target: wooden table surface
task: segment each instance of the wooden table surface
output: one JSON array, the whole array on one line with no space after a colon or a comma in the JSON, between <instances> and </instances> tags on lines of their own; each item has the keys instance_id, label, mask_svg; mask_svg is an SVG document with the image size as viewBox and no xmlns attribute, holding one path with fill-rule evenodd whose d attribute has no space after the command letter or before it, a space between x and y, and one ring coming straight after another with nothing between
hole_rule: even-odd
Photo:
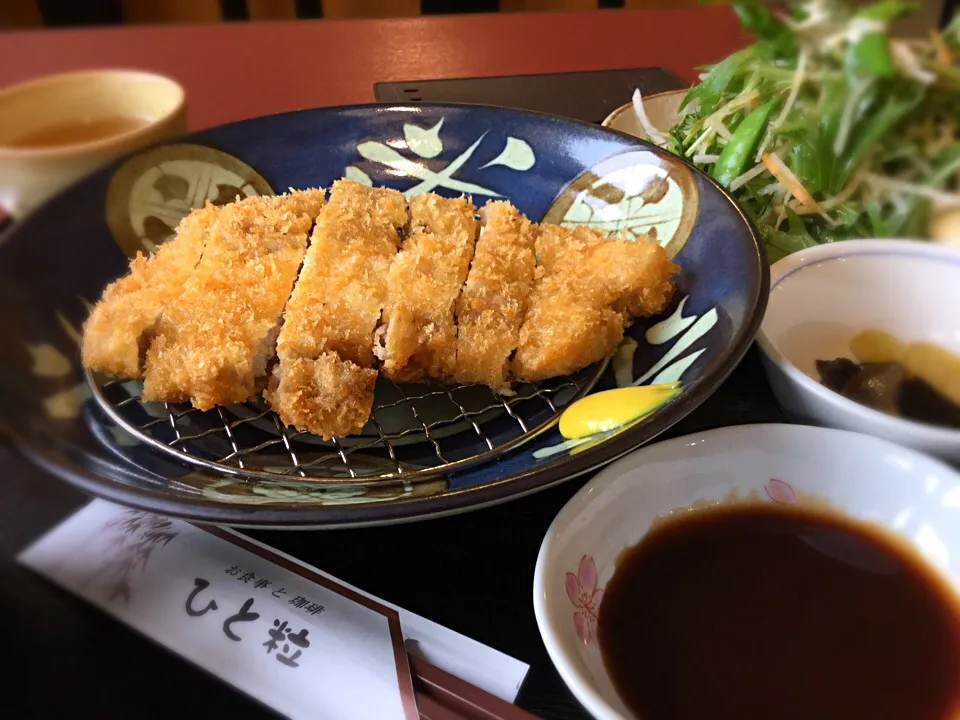
<instances>
[{"instance_id":1,"label":"wooden table surface","mask_svg":"<svg viewBox=\"0 0 960 720\"><path fill-rule=\"evenodd\" d=\"M696 67L718 60L744 43L737 19L728 7L716 6L695 9L496 14L422 17L409 19L248 22L195 25L0 32L0 87L45 74L95 67L137 67L170 75L186 86L194 130L253 116L313 106L370 102L374 82L662 66L688 81L696 79Z\"/></svg>"}]
</instances>

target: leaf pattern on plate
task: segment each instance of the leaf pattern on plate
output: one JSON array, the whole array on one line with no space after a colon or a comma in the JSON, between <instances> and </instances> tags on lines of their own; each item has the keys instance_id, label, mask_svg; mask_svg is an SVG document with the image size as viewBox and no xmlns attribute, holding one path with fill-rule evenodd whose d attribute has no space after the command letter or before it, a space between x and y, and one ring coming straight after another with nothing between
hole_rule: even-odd
<instances>
[{"instance_id":1,"label":"leaf pattern on plate","mask_svg":"<svg viewBox=\"0 0 960 720\"><path fill-rule=\"evenodd\" d=\"M432 128L421 128L411 124L404 124L403 128L406 141L409 148L413 153L423 158L433 158L440 154L443 148L439 133L444 121L442 117Z\"/></svg>"},{"instance_id":2,"label":"leaf pattern on plate","mask_svg":"<svg viewBox=\"0 0 960 720\"><path fill-rule=\"evenodd\" d=\"M532 168L535 163L535 156L533 150L527 142L521 139L513 137L508 137L504 148L498 156L481 167L481 169L497 165L502 165L511 169L523 172Z\"/></svg>"},{"instance_id":3,"label":"leaf pattern on plate","mask_svg":"<svg viewBox=\"0 0 960 720\"><path fill-rule=\"evenodd\" d=\"M476 141L451 160L427 165L423 160L438 158L444 148L440 133L444 121L442 117L436 124L429 128L422 128L409 123L402 125L408 156L402 153L403 146L393 141L368 140L357 144L357 151L362 159L375 165L381 165L391 169L392 175L421 181L403 190L404 195L409 198L441 188L469 195L481 195L495 198L504 197L501 193L488 187L460 180L454 176L473 158L475 152L489 133L484 131ZM524 172L532 168L536 161L535 152L528 142L522 139L510 136L506 138L505 146L495 158L477 169L481 169L495 165L501 165L519 172ZM367 172L351 164L345 168L344 177L368 185L372 184Z\"/></svg>"},{"instance_id":4,"label":"leaf pattern on plate","mask_svg":"<svg viewBox=\"0 0 960 720\"><path fill-rule=\"evenodd\" d=\"M346 179L369 187L373 185L371 178L362 170L354 166L349 166L345 169L344 176Z\"/></svg>"}]
</instances>

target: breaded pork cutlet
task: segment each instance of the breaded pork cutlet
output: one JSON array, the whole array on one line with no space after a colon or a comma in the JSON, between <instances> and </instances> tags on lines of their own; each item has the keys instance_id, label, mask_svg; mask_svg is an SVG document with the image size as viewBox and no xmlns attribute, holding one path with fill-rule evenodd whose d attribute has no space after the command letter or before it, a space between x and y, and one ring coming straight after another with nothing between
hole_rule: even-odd
<instances>
[{"instance_id":1,"label":"breaded pork cutlet","mask_svg":"<svg viewBox=\"0 0 960 720\"><path fill-rule=\"evenodd\" d=\"M315 358L286 357L275 369L270 388L265 393L268 402L285 424L319 436L326 440L358 433L370 418L378 372L374 369L361 367L350 361L342 360L335 352L324 352Z\"/></svg>"},{"instance_id":2,"label":"breaded pork cutlet","mask_svg":"<svg viewBox=\"0 0 960 720\"><path fill-rule=\"evenodd\" d=\"M530 222L507 201L490 201L481 210L481 227L467 278L456 305L457 349L455 380L462 384L483 384L495 389L504 389L510 383L507 373L509 357L517 346L520 328L533 282L535 265L534 248L535 235Z\"/></svg>"},{"instance_id":3,"label":"breaded pork cutlet","mask_svg":"<svg viewBox=\"0 0 960 720\"><path fill-rule=\"evenodd\" d=\"M374 334L386 301L388 270L397 253L400 234L407 224L407 202L400 192L383 188L373 188L341 179L332 186L328 202L318 217L300 276L288 303L277 345L278 363L266 397L284 423L327 439L360 431L370 414L377 372L374 368Z\"/></svg>"},{"instance_id":4,"label":"breaded pork cutlet","mask_svg":"<svg viewBox=\"0 0 960 720\"><path fill-rule=\"evenodd\" d=\"M146 351L164 307L182 293L186 282L200 260L206 236L220 209L209 205L193 211L179 223L176 238L161 245L154 255L147 257L140 253L131 263L129 273L108 286L85 323L82 344L82 362L85 367L117 378L142 379Z\"/></svg>"},{"instance_id":5,"label":"breaded pork cutlet","mask_svg":"<svg viewBox=\"0 0 960 720\"><path fill-rule=\"evenodd\" d=\"M329 350L362 367L373 366L373 337L387 296L387 278L390 265L396 256L401 232L407 225L407 206L404 196L395 190L369 187L351 181L341 180L334 183L327 203L317 219L303 267L284 315L284 323L278 342L278 357L318 357L320 353Z\"/></svg>"},{"instance_id":6,"label":"breaded pork cutlet","mask_svg":"<svg viewBox=\"0 0 960 720\"><path fill-rule=\"evenodd\" d=\"M518 379L531 382L572 373L608 356L616 349L633 317L657 314L666 308L674 289L673 275L679 270L659 244L651 241L608 238L586 228L570 229L558 226L538 226L536 246L538 261L535 280L512 365L513 373Z\"/></svg>"},{"instance_id":7,"label":"breaded pork cutlet","mask_svg":"<svg viewBox=\"0 0 960 720\"><path fill-rule=\"evenodd\" d=\"M200 410L242 402L256 397L273 353L282 312L292 289L306 249L307 235L325 199L323 190L309 190L273 197L252 197L223 207L205 242L202 258L179 296L165 308L158 323L156 336L147 351L143 400L175 402L188 400Z\"/></svg>"},{"instance_id":8,"label":"breaded pork cutlet","mask_svg":"<svg viewBox=\"0 0 960 720\"><path fill-rule=\"evenodd\" d=\"M477 231L476 209L467 198L445 199L431 192L418 196L410 202L410 232L389 271L387 301L383 316L384 346L382 354L384 376L396 382L421 382L429 379L442 380L452 376L456 367L456 326L454 320L454 309L468 272Z\"/></svg>"},{"instance_id":9,"label":"breaded pork cutlet","mask_svg":"<svg viewBox=\"0 0 960 720\"><path fill-rule=\"evenodd\" d=\"M124 379L142 378L144 401L189 402L203 410L264 396L285 424L327 439L358 433L371 415L380 358L385 376L395 381L482 384L504 392L514 380L533 382L576 372L614 352L632 318L663 312L672 297L677 269L657 242L606 237L589 229L533 224L507 201L489 201L480 211L479 233L471 201L424 194L408 203L401 193L342 180L335 183L327 201L323 190L308 190L275 197L257 197L195 211L181 222L175 239L163 245L153 257L134 259L128 275L109 286L85 325L81 356L85 367Z\"/></svg>"}]
</instances>

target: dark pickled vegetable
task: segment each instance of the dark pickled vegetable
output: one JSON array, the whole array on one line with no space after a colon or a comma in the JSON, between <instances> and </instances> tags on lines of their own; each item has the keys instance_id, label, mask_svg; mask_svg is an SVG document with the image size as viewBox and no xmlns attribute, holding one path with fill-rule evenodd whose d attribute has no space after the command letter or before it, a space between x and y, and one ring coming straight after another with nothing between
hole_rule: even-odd
<instances>
[{"instance_id":1,"label":"dark pickled vegetable","mask_svg":"<svg viewBox=\"0 0 960 720\"><path fill-rule=\"evenodd\" d=\"M909 376L907 371L900 363L869 363L859 364L847 358L837 358L833 360L817 360L816 366L823 385L845 397L860 404L894 416L898 416L915 421L945 427L960 428L960 407L928 383L918 378Z\"/></svg>"},{"instance_id":2,"label":"dark pickled vegetable","mask_svg":"<svg viewBox=\"0 0 960 720\"><path fill-rule=\"evenodd\" d=\"M901 391L900 400L900 412L903 417L918 421L947 427L960 429L960 408L940 393L931 385L916 377L905 382Z\"/></svg>"},{"instance_id":3,"label":"dark pickled vegetable","mask_svg":"<svg viewBox=\"0 0 960 720\"><path fill-rule=\"evenodd\" d=\"M830 361L824 360L818 360L816 364L818 372L820 375L822 384L835 392L841 393L845 385L856 375L860 368L855 362L847 358L838 358Z\"/></svg>"},{"instance_id":4,"label":"dark pickled vegetable","mask_svg":"<svg viewBox=\"0 0 960 720\"><path fill-rule=\"evenodd\" d=\"M842 395L863 405L894 415L900 415L899 403L902 386L907 376L906 370L899 363L869 363L861 366L857 373L846 383L841 391Z\"/></svg>"}]
</instances>

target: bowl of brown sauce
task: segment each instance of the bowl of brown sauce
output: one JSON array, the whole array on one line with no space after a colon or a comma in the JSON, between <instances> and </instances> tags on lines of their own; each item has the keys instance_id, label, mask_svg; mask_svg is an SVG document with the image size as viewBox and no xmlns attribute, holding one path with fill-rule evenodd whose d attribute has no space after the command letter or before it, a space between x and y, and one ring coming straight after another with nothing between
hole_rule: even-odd
<instances>
[{"instance_id":1,"label":"bowl of brown sauce","mask_svg":"<svg viewBox=\"0 0 960 720\"><path fill-rule=\"evenodd\" d=\"M917 241L852 240L808 248L780 260L771 267L771 293L757 341L772 390L788 416L796 421L872 434L954 462L960 462L960 252L957 248Z\"/></svg>"},{"instance_id":2,"label":"bowl of brown sauce","mask_svg":"<svg viewBox=\"0 0 960 720\"><path fill-rule=\"evenodd\" d=\"M672 720L683 718L723 718L943 720L960 717L960 473L937 460L873 436L803 425L746 425L678 438L646 447L612 464L584 486L558 515L543 541L534 576L534 608L544 643L561 676L588 711L598 719Z\"/></svg>"}]
</instances>

